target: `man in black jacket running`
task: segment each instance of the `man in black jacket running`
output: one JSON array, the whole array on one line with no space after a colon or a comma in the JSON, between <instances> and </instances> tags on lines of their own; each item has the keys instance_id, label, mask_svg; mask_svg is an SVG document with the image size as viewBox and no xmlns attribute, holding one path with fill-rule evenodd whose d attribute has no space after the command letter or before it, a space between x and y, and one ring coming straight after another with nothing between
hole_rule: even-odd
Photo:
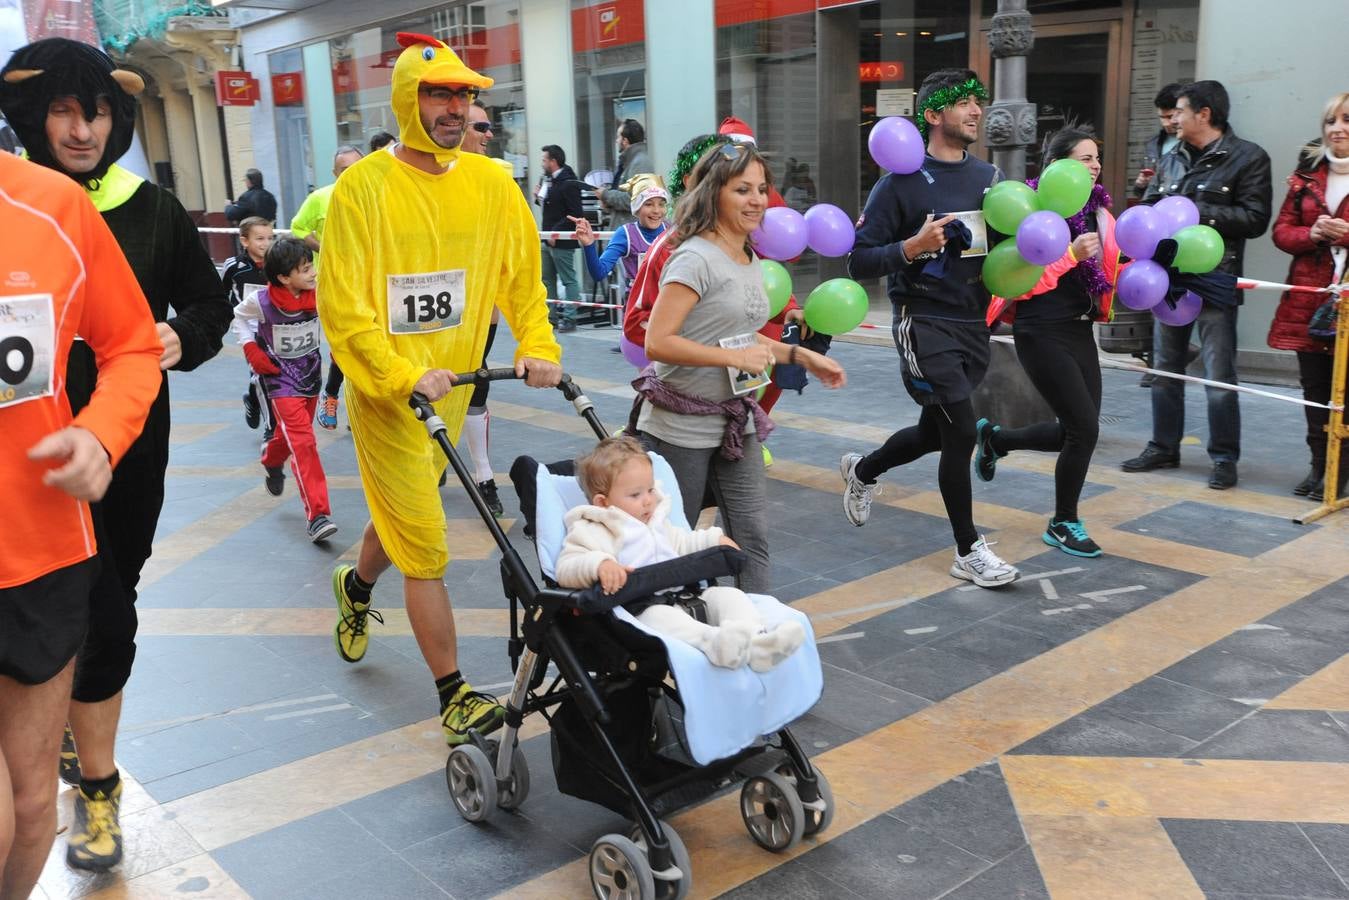
<instances>
[{"instance_id":1,"label":"man in black jacket running","mask_svg":"<svg viewBox=\"0 0 1349 900\"><path fill-rule=\"evenodd\" d=\"M990 356L985 313L991 296L981 281L982 255L963 255L970 242L946 243L970 221L981 227L983 195L1001 176L995 167L970 155L966 148L978 139L985 90L971 70L949 69L931 73L921 84L917 98L920 128L928 134L925 163L915 174L883 176L873 189L859 222L855 246L849 258L849 274L855 278L888 277L888 291L893 307L893 336L900 355L904 386L922 410L918 424L895 432L881 447L866 456L850 452L841 459L844 514L857 527L867 522L878 477L887 470L940 450L938 482L957 546L950 574L983 587L998 587L1015 581L1019 571L996 556L978 533L973 522L970 459L975 444L976 421L970 397L986 373Z\"/></svg>"}]
</instances>

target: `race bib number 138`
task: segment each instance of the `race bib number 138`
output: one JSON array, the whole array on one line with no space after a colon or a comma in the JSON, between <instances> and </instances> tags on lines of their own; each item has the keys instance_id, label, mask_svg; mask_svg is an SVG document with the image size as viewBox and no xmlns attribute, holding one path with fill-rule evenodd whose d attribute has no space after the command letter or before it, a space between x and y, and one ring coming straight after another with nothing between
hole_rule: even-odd
<instances>
[{"instance_id":1,"label":"race bib number 138","mask_svg":"<svg viewBox=\"0 0 1349 900\"><path fill-rule=\"evenodd\" d=\"M433 332L461 325L466 289L466 270L460 269L437 272L402 275L389 275L387 279L387 294L389 331L394 334L413 334Z\"/></svg>"}]
</instances>

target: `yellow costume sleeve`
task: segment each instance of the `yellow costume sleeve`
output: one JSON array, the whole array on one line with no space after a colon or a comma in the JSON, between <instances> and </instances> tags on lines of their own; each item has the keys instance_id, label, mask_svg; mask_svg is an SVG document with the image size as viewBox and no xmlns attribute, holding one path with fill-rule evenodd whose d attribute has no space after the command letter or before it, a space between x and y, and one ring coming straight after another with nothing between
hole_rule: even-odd
<instances>
[{"instance_id":1,"label":"yellow costume sleeve","mask_svg":"<svg viewBox=\"0 0 1349 900\"><path fill-rule=\"evenodd\" d=\"M379 305L386 299L378 283L383 274L379 262L380 235L371 232L361 206L376 207L375 198L362 196L373 182L343 178L332 193L324 231L325 265L318 291L318 310L323 330L330 343L334 359L357 390L371 397L407 398L428 367L417 366L396 352Z\"/></svg>"},{"instance_id":2,"label":"yellow costume sleeve","mask_svg":"<svg viewBox=\"0 0 1349 900\"><path fill-rule=\"evenodd\" d=\"M548 320L547 293L542 281L539 236L534 218L523 193L516 190L515 201L508 206L509 222L502 222L512 252L504 256L500 291L494 303L501 311L517 342L515 361L528 357L555 363L561 362L561 350Z\"/></svg>"}]
</instances>

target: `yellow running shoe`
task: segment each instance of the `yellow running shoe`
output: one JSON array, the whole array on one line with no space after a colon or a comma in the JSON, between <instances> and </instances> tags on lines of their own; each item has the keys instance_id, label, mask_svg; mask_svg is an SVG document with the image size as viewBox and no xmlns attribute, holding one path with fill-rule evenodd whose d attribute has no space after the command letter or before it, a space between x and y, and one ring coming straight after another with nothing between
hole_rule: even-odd
<instances>
[{"instance_id":1,"label":"yellow running shoe","mask_svg":"<svg viewBox=\"0 0 1349 900\"><path fill-rule=\"evenodd\" d=\"M454 746L468 742L470 729L475 730L480 734L488 734L501 726L505 710L493 697L473 690L466 681L456 691L442 715L442 726L447 745Z\"/></svg>"},{"instance_id":2,"label":"yellow running shoe","mask_svg":"<svg viewBox=\"0 0 1349 900\"><path fill-rule=\"evenodd\" d=\"M345 584L347 573L355 570L353 565L341 565L336 568L332 577L333 590L337 603L339 617L334 630L335 643L340 656L346 661L352 663L361 661L368 647L367 616L383 625L383 620L380 613L371 609L369 603L355 603L347 595Z\"/></svg>"},{"instance_id":3,"label":"yellow running shoe","mask_svg":"<svg viewBox=\"0 0 1349 900\"><path fill-rule=\"evenodd\" d=\"M59 765L59 777L66 784L76 788L80 784L81 774L78 755L70 725L65 726L60 752Z\"/></svg>"},{"instance_id":4,"label":"yellow running shoe","mask_svg":"<svg viewBox=\"0 0 1349 900\"><path fill-rule=\"evenodd\" d=\"M77 790L74 807L74 818L68 838L67 863L74 868L97 871L107 870L121 861L123 853L123 840L119 819L119 810L123 787L120 781L108 796L100 790L90 797L82 788Z\"/></svg>"}]
</instances>

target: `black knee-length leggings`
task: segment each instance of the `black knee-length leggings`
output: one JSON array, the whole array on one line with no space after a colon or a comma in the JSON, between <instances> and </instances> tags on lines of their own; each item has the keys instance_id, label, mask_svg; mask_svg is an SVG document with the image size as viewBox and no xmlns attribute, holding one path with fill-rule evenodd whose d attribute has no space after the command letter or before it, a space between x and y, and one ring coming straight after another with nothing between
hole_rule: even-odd
<instances>
[{"instance_id":1,"label":"black knee-length leggings","mask_svg":"<svg viewBox=\"0 0 1349 900\"><path fill-rule=\"evenodd\" d=\"M1091 322L1083 320L1018 327L1013 334L1018 358L1029 378L1054 411L1058 420L998 431L991 444L999 454L1017 450L1058 451L1059 455L1055 470L1056 506L1055 521L1078 520L1078 503L1098 437L1102 390L1100 368Z\"/></svg>"},{"instance_id":2,"label":"black knee-length leggings","mask_svg":"<svg viewBox=\"0 0 1349 900\"><path fill-rule=\"evenodd\" d=\"M967 399L954 403L923 406L918 424L896 432L879 448L863 458L857 465L856 474L863 482L872 483L887 470L913 461L930 452L940 451L938 470L939 487L959 552L966 555L978 537L973 519L970 474L970 459L975 443L975 418L971 401Z\"/></svg>"}]
</instances>

